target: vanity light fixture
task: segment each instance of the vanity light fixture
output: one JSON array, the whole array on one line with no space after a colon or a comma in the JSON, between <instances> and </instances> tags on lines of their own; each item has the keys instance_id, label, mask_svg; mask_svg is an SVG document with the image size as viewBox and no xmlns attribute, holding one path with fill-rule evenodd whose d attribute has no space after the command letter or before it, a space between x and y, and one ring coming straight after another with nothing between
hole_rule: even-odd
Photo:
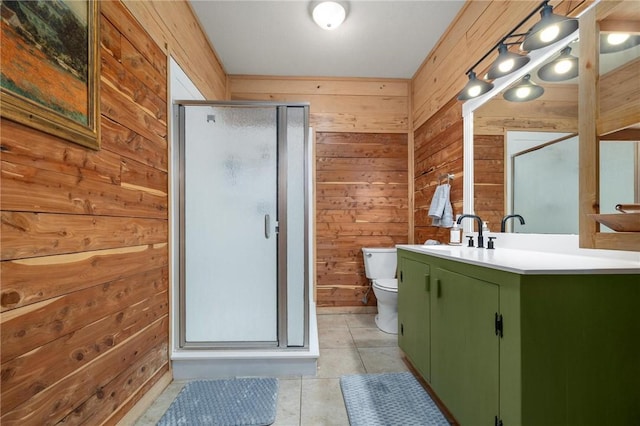
<instances>
[{"instance_id":1,"label":"vanity light fixture","mask_svg":"<svg viewBox=\"0 0 640 426\"><path fill-rule=\"evenodd\" d=\"M498 57L491 66L485 77L488 80L493 80L507 75L525 66L531 60L528 56L509 51L507 46L519 43L524 38L520 49L528 52L545 47L557 41L566 37L576 31L578 27L578 19L566 17L553 13L553 7L549 4L549 0L544 0L536 7L519 23L465 72L469 77L469 81L458 96L458 100L468 100L481 95L489 91L494 87L492 83L477 79L474 71L497 47L498 51ZM515 33L540 10L541 18L527 33ZM530 91L535 94L544 89L535 85ZM518 38L518 42L506 42L511 38ZM519 99L517 101L535 99L535 97L526 99ZM542 95L541 91L536 97Z\"/></svg>"},{"instance_id":2,"label":"vanity light fixture","mask_svg":"<svg viewBox=\"0 0 640 426\"><path fill-rule=\"evenodd\" d=\"M542 80L555 82L569 80L577 77L579 72L578 67L578 58L572 55L571 54L571 47L565 47L557 58L551 61L539 69L537 75Z\"/></svg>"},{"instance_id":3,"label":"vanity light fixture","mask_svg":"<svg viewBox=\"0 0 640 426\"><path fill-rule=\"evenodd\" d=\"M622 51L640 45L640 35L634 35L627 33L615 32L600 34L600 53L610 53Z\"/></svg>"},{"instance_id":4,"label":"vanity light fixture","mask_svg":"<svg viewBox=\"0 0 640 426\"><path fill-rule=\"evenodd\" d=\"M569 35L578 29L578 20L574 18L570 18L553 13L553 6L549 5L548 0L542 5L541 14L541 19L531 29L527 34L521 48L526 51L530 51L542 48L552 44L557 41Z\"/></svg>"},{"instance_id":5,"label":"vanity light fixture","mask_svg":"<svg viewBox=\"0 0 640 426\"><path fill-rule=\"evenodd\" d=\"M460 100L468 100L477 97L486 93L490 91L494 86L493 84L477 78L475 72L469 70L468 74L469 80L462 91L460 93L457 99Z\"/></svg>"},{"instance_id":6,"label":"vanity light fixture","mask_svg":"<svg viewBox=\"0 0 640 426\"><path fill-rule=\"evenodd\" d=\"M323 1L314 6L312 13L312 16L317 25L326 30L333 30L340 26L345 19L346 13L344 6L337 2L331 1Z\"/></svg>"},{"instance_id":7,"label":"vanity light fixture","mask_svg":"<svg viewBox=\"0 0 640 426\"><path fill-rule=\"evenodd\" d=\"M527 74L513 87L505 91L503 96L507 100L513 102L523 102L535 99L541 96L544 92L544 88L535 84L535 83L530 80L530 74Z\"/></svg>"},{"instance_id":8,"label":"vanity light fixture","mask_svg":"<svg viewBox=\"0 0 640 426\"><path fill-rule=\"evenodd\" d=\"M497 58L491 66L487 74L486 78L492 80L509 74L521 68L531 60L528 56L515 53L508 50L508 45L504 43L501 43L498 48L499 53Z\"/></svg>"}]
</instances>

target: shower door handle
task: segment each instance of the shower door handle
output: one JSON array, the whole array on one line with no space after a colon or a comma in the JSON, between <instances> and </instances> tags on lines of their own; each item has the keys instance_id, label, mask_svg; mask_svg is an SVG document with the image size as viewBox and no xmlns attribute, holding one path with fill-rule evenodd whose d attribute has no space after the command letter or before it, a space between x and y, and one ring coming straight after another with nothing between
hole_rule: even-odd
<instances>
[{"instance_id":1,"label":"shower door handle","mask_svg":"<svg viewBox=\"0 0 640 426\"><path fill-rule=\"evenodd\" d=\"M265 238L268 239L270 238L270 216L269 214L265 214L264 221L264 228Z\"/></svg>"}]
</instances>

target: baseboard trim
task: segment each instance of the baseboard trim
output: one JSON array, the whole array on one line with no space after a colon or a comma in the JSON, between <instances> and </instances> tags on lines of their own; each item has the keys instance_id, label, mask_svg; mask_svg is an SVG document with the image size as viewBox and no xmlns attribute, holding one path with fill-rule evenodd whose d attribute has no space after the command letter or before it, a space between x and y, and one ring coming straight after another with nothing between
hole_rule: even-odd
<instances>
[{"instance_id":1,"label":"baseboard trim","mask_svg":"<svg viewBox=\"0 0 640 426\"><path fill-rule=\"evenodd\" d=\"M377 306L328 306L326 307L317 307L316 311L318 315L327 314L364 314L377 313Z\"/></svg>"}]
</instances>

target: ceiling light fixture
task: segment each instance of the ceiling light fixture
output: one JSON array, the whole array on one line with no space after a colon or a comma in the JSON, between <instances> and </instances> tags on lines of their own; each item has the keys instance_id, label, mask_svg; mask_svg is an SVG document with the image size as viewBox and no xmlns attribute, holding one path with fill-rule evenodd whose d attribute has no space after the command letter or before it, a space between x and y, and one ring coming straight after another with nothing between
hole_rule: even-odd
<instances>
[{"instance_id":1,"label":"ceiling light fixture","mask_svg":"<svg viewBox=\"0 0 640 426\"><path fill-rule=\"evenodd\" d=\"M490 91L494 86L492 83L487 82L483 80L477 79L475 72L471 71L468 74L469 80L468 82L458 96L458 100L468 100L477 97Z\"/></svg>"},{"instance_id":2,"label":"ceiling light fixture","mask_svg":"<svg viewBox=\"0 0 640 426\"><path fill-rule=\"evenodd\" d=\"M528 33L522 45L522 49L526 51L530 51L542 48L552 44L557 41L569 35L578 29L578 20L574 18L570 18L553 13L553 7L549 5L548 0L543 2L540 21L534 25Z\"/></svg>"},{"instance_id":3,"label":"ceiling light fixture","mask_svg":"<svg viewBox=\"0 0 640 426\"><path fill-rule=\"evenodd\" d=\"M527 74L513 87L504 92L504 98L509 101L514 102L523 102L535 99L541 96L544 92L544 88L535 84L535 83L530 80L530 75Z\"/></svg>"},{"instance_id":4,"label":"ceiling light fixture","mask_svg":"<svg viewBox=\"0 0 640 426\"><path fill-rule=\"evenodd\" d=\"M527 56L508 51L508 45L504 43L501 43L498 48L499 53L497 58L490 68L487 74L487 78L491 80L507 75L521 68L529 62L530 58Z\"/></svg>"},{"instance_id":5,"label":"ceiling light fixture","mask_svg":"<svg viewBox=\"0 0 640 426\"><path fill-rule=\"evenodd\" d=\"M312 16L317 25L326 30L333 30L340 26L346 17L346 12L344 7L339 3L332 1L325 1L317 4L313 9Z\"/></svg>"},{"instance_id":6,"label":"ceiling light fixture","mask_svg":"<svg viewBox=\"0 0 640 426\"><path fill-rule=\"evenodd\" d=\"M600 35L600 53L610 53L622 51L636 46L640 44L640 35L632 35L627 33L615 32Z\"/></svg>"},{"instance_id":7,"label":"ceiling light fixture","mask_svg":"<svg viewBox=\"0 0 640 426\"><path fill-rule=\"evenodd\" d=\"M578 76L578 58L572 55L571 54L571 47L565 47L557 58L551 61L539 69L537 74L539 78L545 81L564 81L572 79Z\"/></svg>"}]
</instances>

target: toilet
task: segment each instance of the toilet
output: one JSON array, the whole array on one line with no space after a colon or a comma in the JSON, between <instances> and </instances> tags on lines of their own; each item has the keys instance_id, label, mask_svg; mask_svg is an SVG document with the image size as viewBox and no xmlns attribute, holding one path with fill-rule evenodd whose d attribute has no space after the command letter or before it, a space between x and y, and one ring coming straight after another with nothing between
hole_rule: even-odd
<instances>
[{"instance_id":1,"label":"toilet","mask_svg":"<svg viewBox=\"0 0 640 426\"><path fill-rule=\"evenodd\" d=\"M376 325L381 331L392 334L397 334L398 330L397 317L397 294L398 288L396 276L397 260L396 248L362 248L364 260L366 277L371 281L374 293L377 299L377 303L378 313L375 318Z\"/></svg>"}]
</instances>

